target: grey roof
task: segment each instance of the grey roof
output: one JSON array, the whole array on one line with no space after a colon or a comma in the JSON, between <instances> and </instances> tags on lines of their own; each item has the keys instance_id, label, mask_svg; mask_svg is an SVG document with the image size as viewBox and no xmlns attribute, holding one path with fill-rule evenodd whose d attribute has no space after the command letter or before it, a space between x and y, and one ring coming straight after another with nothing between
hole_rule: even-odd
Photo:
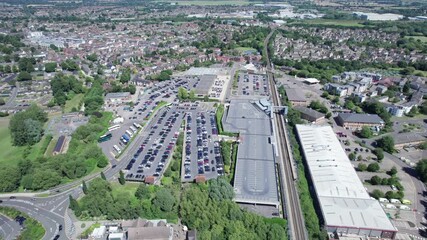
<instances>
[{"instance_id":1,"label":"grey roof","mask_svg":"<svg viewBox=\"0 0 427 240\"><path fill-rule=\"evenodd\" d=\"M257 109L254 104L250 104L250 100L232 100L223 122L224 130L231 132L240 132L240 137L241 141L239 145L236 166L236 171L234 180L235 198L235 202L254 203L273 205L279 204L275 169L275 161L273 153L273 145L269 144L269 139L272 133L270 119L265 113Z\"/></svg>"},{"instance_id":2,"label":"grey roof","mask_svg":"<svg viewBox=\"0 0 427 240\"><path fill-rule=\"evenodd\" d=\"M345 122L364 123L383 124L384 124L384 122L378 115L374 114L366 114L348 113L341 113L337 116Z\"/></svg>"},{"instance_id":3,"label":"grey roof","mask_svg":"<svg viewBox=\"0 0 427 240\"><path fill-rule=\"evenodd\" d=\"M409 144L413 142L425 141L426 139L425 137L415 133L407 132L409 133L404 133L394 134L392 135L395 144Z\"/></svg>"},{"instance_id":4,"label":"grey roof","mask_svg":"<svg viewBox=\"0 0 427 240\"><path fill-rule=\"evenodd\" d=\"M210 89L216 78L216 75L213 75L207 74L201 76L199 81L196 87L196 94L207 95Z\"/></svg>"},{"instance_id":5,"label":"grey roof","mask_svg":"<svg viewBox=\"0 0 427 240\"><path fill-rule=\"evenodd\" d=\"M301 90L290 88L286 88L286 95L289 101L307 101L306 97L300 93L301 91Z\"/></svg>"},{"instance_id":6,"label":"grey roof","mask_svg":"<svg viewBox=\"0 0 427 240\"><path fill-rule=\"evenodd\" d=\"M129 228L128 231L128 239L137 240L169 240L173 233L173 230L169 227L136 227L134 228Z\"/></svg>"},{"instance_id":7,"label":"grey roof","mask_svg":"<svg viewBox=\"0 0 427 240\"><path fill-rule=\"evenodd\" d=\"M398 231L390 221L378 201L370 197L358 176L336 136L331 126L301 125L297 125L296 127L306 163L312 180L315 193L317 197L326 226L366 229L371 229L389 231Z\"/></svg>"},{"instance_id":8,"label":"grey roof","mask_svg":"<svg viewBox=\"0 0 427 240\"><path fill-rule=\"evenodd\" d=\"M318 119L326 116L324 114L312 109L300 106L297 106L293 108L300 112L311 117L312 118Z\"/></svg>"},{"instance_id":9,"label":"grey roof","mask_svg":"<svg viewBox=\"0 0 427 240\"><path fill-rule=\"evenodd\" d=\"M109 98L122 98L130 96L130 92L118 92L114 93L109 93L104 97L108 99Z\"/></svg>"}]
</instances>

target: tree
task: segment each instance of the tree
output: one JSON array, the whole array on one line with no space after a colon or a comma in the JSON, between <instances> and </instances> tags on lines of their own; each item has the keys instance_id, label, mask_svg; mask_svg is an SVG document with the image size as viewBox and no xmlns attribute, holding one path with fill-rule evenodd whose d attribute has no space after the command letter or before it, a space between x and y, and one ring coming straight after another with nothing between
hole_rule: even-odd
<instances>
[{"instance_id":1,"label":"tree","mask_svg":"<svg viewBox=\"0 0 427 240\"><path fill-rule=\"evenodd\" d=\"M81 210L79 204L76 199L73 198L72 195L69 195L69 208L74 211L74 212L76 216L80 216L81 214Z\"/></svg>"},{"instance_id":2,"label":"tree","mask_svg":"<svg viewBox=\"0 0 427 240\"><path fill-rule=\"evenodd\" d=\"M356 158L356 156L352 151L348 156L351 161L354 161Z\"/></svg>"},{"instance_id":3,"label":"tree","mask_svg":"<svg viewBox=\"0 0 427 240\"><path fill-rule=\"evenodd\" d=\"M169 189L164 188L158 191L157 191L153 200L153 202L154 206L158 207L163 211L168 212L172 211L174 205L176 201L175 197L174 197Z\"/></svg>"},{"instance_id":4,"label":"tree","mask_svg":"<svg viewBox=\"0 0 427 240\"><path fill-rule=\"evenodd\" d=\"M196 97L196 94L194 89L192 89L188 94L188 98L192 101L194 101Z\"/></svg>"},{"instance_id":5,"label":"tree","mask_svg":"<svg viewBox=\"0 0 427 240\"><path fill-rule=\"evenodd\" d=\"M388 173L390 176L395 176L397 173L397 168L394 166L393 166Z\"/></svg>"},{"instance_id":6,"label":"tree","mask_svg":"<svg viewBox=\"0 0 427 240\"><path fill-rule=\"evenodd\" d=\"M363 126L360 132L360 137L364 138L368 138L372 137L373 134L371 128L367 126Z\"/></svg>"},{"instance_id":7,"label":"tree","mask_svg":"<svg viewBox=\"0 0 427 240\"><path fill-rule=\"evenodd\" d=\"M88 56L86 57L89 61L96 62L97 60L97 56L94 52L93 54L86 55Z\"/></svg>"},{"instance_id":8,"label":"tree","mask_svg":"<svg viewBox=\"0 0 427 240\"><path fill-rule=\"evenodd\" d=\"M361 170L362 172L367 170L367 165L362 163L359 163L357 168L360 172Z\"/></svg>"},{"instance_id":9,"label":"tree","mask_svg":"<svg viewBox=\"0 0 427 240\"><path fill-rule=\"evenodd\" d=\"M406 113L407 116L412 117L416 116L419 112L419 110L417 106L413 106L409 112L408 113L407 115Z\"/></svg>"},{"instance_id":10,"label":"tree","mask_svg":"<svg viewBox=\"0 0 427 240\"><path fill-rule=\"evenodd\" d=\"M370 183L373 185L380 185L382 181L382 178L376 175L372 177L371 176Z\"/></svg>"},{"instance_id":11,"label":"tree","mask_svg":"<svg viewBox=\"0 0 427 240\"><path fill-rule=\"evenodd\" d=\"M18 168L14 166L2 165L2 167L0 167L0 180L1 178L0 185L0 192L10 192L16 190L19 186L19 182L21 178L21 176L20 172Z\"/></svg>"},{"instance_id":12,"label":"tree","mask_svg":"<svg viewBox=\"0 0 427 240\"><path fill-rule=\"evenodd\" d=\"M324 91L321 96L321 97L326 98L330 97L329 96L329 93L325 91Z\"/></svg>"},{"instance_id":13,"label":"tree","mask_svg":"<svg viewBox=\"0 0 427 240\"><path fill-rule=\"evenodd\" d=\"M394 152L394 139L390 136L385 136L376 141L378 147L383 149L385 151L391 154L392 153Z\"/></svg>"},{"instance_id":14,"label":"tree","mask_svg":"<svg viewBox=\"0 0 427 240\"><path fill-rule=\"evenodd\" d=\"M420 160L417 164L415 169L419 176L422 181L426 183L427 181L427 159Z\"/></svg>"},{"instance_id":15,"label":"tree","mask_svg":"<svg viewBox=\"0 0 427 240\"><path fill-rule=\"evenodd\" d=\"M5 101L3 98L0 98L0 106L5 105L6 102Z\"/></svg>"},{"instance_id":16,"label":"tree","mask_svg":"<svg viewBox=\"0 0 427 240\"><path fill-rule=\"evenodd\" d=\"M373 153L375 154L379 162L380 161L385 158L384 157L383 149L381 148L376 148Z\"/></svg>"},{"instance_id":17,"label":"tree","mask_svg":"<svg viewBox=\"0 0 427 240\"><path fill-rule=\"evenodd\" d=\"M332 102L336 104L339 103L340 99L339 96L335 96L332 101Z\"/></svg>"},{"instance_id":18,"label":"tree","mask_svg":"<svg viewBox=\"0 0 427 240\"><path fill-rule=\"evenodd\" d=\"M20 72L17 77L18 82L19 81L23 81L32 80L32 77L30 73L25 71L21 72Z\"/></svg>"},{"instance_id":19,"label":"tree","mask_svg":"<svg viewBox=\"0 0 427 240\"><path fill-rule=\"evenodd\" d=\"M104 172L101 172L100 175L103 180L107 180L105 175Z\"/></svg>"},{"instance_id":20,"label":"tree","mask_svg":"<svg viewBox=\"0 0 427 240\"><path fill-rule=\"evenodd\" d=\"M234 196L234 192L233 188L228 182L225 178L220 177L216 179L209 180L209 188L208 186L209 197L214 200L220 201L221 200L232 200Z\"/></svg>"},{"instance_id":21,"label":"tree","mask_svg":"<svg viewBox=\"0 0 427 240\"><path fill-rule=\"evenodd\" d=\"M17 113L12 117L9 123L9 127L11 134L13 145L20 146L31 145L39 141L43 133L43 125L47 120L47 114L35 104L30 106L27 110Z\"/></svg>"},{"instance_id":22,"label":"tree","mask_svg":"<svg viewBox=\"0 0 427 240\"><path fill-rule=\"evenodd\" d=\"M88 193L88 189L85 181L83 179L82 184L82 190L84 194L87 194Z\"/></svg>"},{"instance_id":23,"label":"tree","mask_svg":"<svg viewBox=\"0 0 427 240\"><path fill-rule=\"evenodd\" d=\"M45 66L45 72L49 73L51 72L55 72L57 65L57 63L55 62L48 62L50 63L46 63Z\"/></svg>"},{"instance_id":24,"label":"tree","mask_svg":"<svg viewBox=\"0 0 427 240\"><path fill-rule=\"evenodd\" d=\"M61 176L56 172L46 169L44 170L40 169L33 174L32 189L35 190L48 189L57 185L61 182Z\"/></svg>"},{"instance_id":25,"label":"tree","mask_svg":"<svg viewBox=\"0 0 427 240\"><path fill-rule=\"evenodd\" d=\"M178 90L178 99L182 101L182 100L186 100L188 97L188 92L185 88L181 87L179 87Z\"/></svg>"},{"instance_id":26,"label":"tree","mask_svg":"<svg viewBox=\"0 0 427 240\"><path fill-rule=\"evenodd\" d=\"M379 198L383 198L384 196L384 194L381 190L375 189L371 194L372 197L378 200Z\"/></svg>"},{"instance_id":27,"label":"tree","mask_svg":"<svg viewBox=\"0 0 427 240\"><path fill-rule=\"evenodd\" d=\"M135 197L139 199L150 199L151 195L149 188L144 184L140 184L137 189L135 193Z\"/></svg>"},{"instance_id":28,"label":"tree","mask_svg":"<svg viewBox=\"0 0 427 240\"><path fill-rule=\"evenodd\" d=\"M122 185L124 185L126 181L125 180L123 171L120 171L119 174L119 183Z\"/></svg>"},{"instance_id":29,"label":"tree","mask_svg":"<svg viewBox=\"0 0 427 240\"><path fill-rule=\"evenodd\" d=\"M363 156L362 155L358 155L357 158L358 161L362 161L363 160Z\"/></svg>"},{"instance_id":30,"label":"tree","mask_svg":"<svg viewBox=\"0 0 427 240\"><path fill-rule=\"evenodd\" d=\"M367 171L370 172L376 172L380 170L380 165L379 167L378 163L374 162L376 163L370 163L367 168Z\"/></svg>"}]
</instances>

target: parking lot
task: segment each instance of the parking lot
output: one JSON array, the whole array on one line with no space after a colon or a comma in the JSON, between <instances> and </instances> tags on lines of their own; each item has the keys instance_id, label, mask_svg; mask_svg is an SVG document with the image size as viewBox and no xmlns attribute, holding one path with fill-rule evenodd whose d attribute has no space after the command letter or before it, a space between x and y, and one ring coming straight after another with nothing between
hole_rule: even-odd
<instances>
[{"instance_id":1,"label":"parking lot","mask_svg":"<svg viewBox=\"0 0 427 240\"><path fill-rule=\"evenodd\" d=\"M165 107L154 117L148 126L144 129L142 141L141 143L136 143L138 147L135 153L130 153L134 155L125 168L126 172L125 179L133 181L143 181L146 176L160 177L166 168L171 157L179 134L179 130L184 114L171 110L171 107Z\"/></svg>"},{"instance_id":2,"label":"parking lot","mask_svg":"<svg viewBox=\"0 0 427 240\"><path fill-rule=\"evenodd\" d=\"M182 170L181 178L183 182L189 182L194 180L198 176L204 176L205 180L214 178L224 173L223 166L223 162L220 150L220 146L219 142L215 140L218 133L216 126L215 115L215 111L200 111L198 106L190 108L194 111L187 111L185 119L185 143L184 160Z\"/></svg>"},{"instance_id":3,"label":"parking lot","mask_svg":"<svg viewBox=\"0 0 427 240\"><path fill-rule=\"evenodd\" d=\"M237 95L255 95L268 96L269 94L269 89L266 75L262 74L252 74L240 72L238 76L237 83L238 81L238 90Z\"/></svg>"}]
</instances>

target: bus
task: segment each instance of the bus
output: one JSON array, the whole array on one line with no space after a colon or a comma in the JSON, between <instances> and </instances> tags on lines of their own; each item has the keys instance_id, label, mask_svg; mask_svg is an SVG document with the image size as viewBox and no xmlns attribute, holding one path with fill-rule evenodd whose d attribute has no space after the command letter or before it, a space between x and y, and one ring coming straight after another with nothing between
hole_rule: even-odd
<instances>
[{"instance_id":1,"label":"bus","mask_svg":"<svg viewBox=\"0 0 427 240\"><path fill-rule=\"evenodd\" d=\"M114 125L110 127L109 126L108 131L112 131L116 130L120 128L120 125Z\"/></svg>"},{"instance_id":2,"label":"bus","mask_svg":"<svg viewBox=\"0 0 427 240\"><path fill-rule=\"evenodd\" d=\"M98 140L99 143L105 142L110 140L112 137L112 135L113 134L109 133L101 136L100 137Z\"/></svg>"},{"instance_id":3,"label":"bus","mask_svg":"<svg viewBox=\"0 0 427 240\"><path fill-rule=\"evenodd\" d=\"M126 133L131 137L133 136L133 133L131 131L127 130L126 129Z\"/></svg>"},{"instance_id":4,"label":"bus","mask_svg":"<svg viewBox=\"0 0 427 240\"><path fill-rule=\"evenodd\" d=\"M120 154L121 153L121 149L116 145L112 146L114 147L114 151L115 150Z\"/></svg>"},{"instance_id":5,"label":"bus","mask_svg":"<svg viewBox=\"0 0 427 240\"><path fill-rule=\"evenodd\" d=\"M138 128L139 130L142 126L141 125L137 123L133 123L134 127Z\"/></svg>"},{"instance_id":6,"label":"bus","mask_svg":"<svg viewBox=\"0 0 427 240\"><path fill-rule=\"evenodd\" d=\"M130 129L134 132L132 133L136 133L137 131L137 129L135 127L131 126L130 125Z\"/></svg>"}]
</instances>

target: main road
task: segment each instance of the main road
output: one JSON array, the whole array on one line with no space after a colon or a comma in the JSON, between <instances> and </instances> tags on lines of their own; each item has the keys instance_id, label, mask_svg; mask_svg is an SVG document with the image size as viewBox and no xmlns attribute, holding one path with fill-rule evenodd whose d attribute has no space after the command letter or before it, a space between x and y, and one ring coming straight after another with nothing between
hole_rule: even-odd
<instances>
[{"instance_id":1,"label":"main road","mask_svg":"<svg viewBox=\"0 0 427 240\"><path fill-rule=\"evenodd\" d=\"M301 239L308 239L303 216L299 200L299 196L296 187L297 185L295 173L293 171L293 160L290 156L286 133L286 126L282 115L276 112L272 114L275 123L277 136L276 137L276 142L279 152L279 162L277 162L279 174L282 207L284 212L284 217L286 217L288 221L290 239L300 240ZM281 104L276 87L274 76L272 72L270 59L268 55L268 43L275 30L273 29L266 38L264 42L264 48L267 64L267 75L270 85L272 101L274 106L281 106Z\"/></svg>"}]
</instances>

